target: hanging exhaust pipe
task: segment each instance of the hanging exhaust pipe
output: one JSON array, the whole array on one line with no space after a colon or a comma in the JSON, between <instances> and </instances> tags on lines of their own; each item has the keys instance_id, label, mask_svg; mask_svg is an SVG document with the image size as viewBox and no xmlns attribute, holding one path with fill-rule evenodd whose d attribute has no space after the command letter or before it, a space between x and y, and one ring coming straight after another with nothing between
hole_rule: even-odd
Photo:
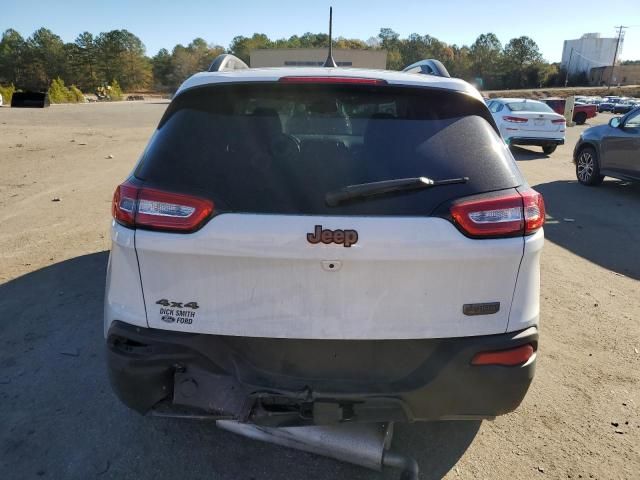
<instances>
[{"instance_id":1,"label":"hanging exhaust pipe","mask_svg":"<svg viewBox=\"0 0 640 480\"><path fill-rule=\"evenodd\" d=\"M418 466L416 461L409 457L389 451L393 433L393 423L384 424L380 423L348 423L326 426L280 427L279 428L265 427L229 420L219 420L215 423L219 428L253 439L324 456L378 471L381 471L384 466L403 470L403 479L409 480L418 479Z\"/></svg>"},{"instance_id":2,"label":"hanging exhaust pipe","mask_svg":"<svg viewBox=\"0 0 640 480\"><path fill-rule=\"evenodd\" d=\"M401 480L418 480L419 476L419 467L417 461L413 458L409 456L395 452L389 451L384 452L382 462L383 466L393 468L400 469L402 472Z\"/></svg>"}]
</instances>

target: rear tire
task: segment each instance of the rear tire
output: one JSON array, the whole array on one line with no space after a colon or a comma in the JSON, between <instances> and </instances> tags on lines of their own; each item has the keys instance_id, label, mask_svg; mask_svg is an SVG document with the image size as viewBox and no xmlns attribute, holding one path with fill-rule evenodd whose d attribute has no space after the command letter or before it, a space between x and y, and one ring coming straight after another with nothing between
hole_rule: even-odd
<instances>
[{"instance_id":1,"label":"rear tire","mask_svg":"<svg viewBox=\"0 0 640 480\"><path fill-rule=\"evenodd\" d=\"M604 176L600 174L599 162L597 157L597 153L593 147L584 147L580 151L576 160L576 176L579 182L580 183L587 186L595 186L599 185L603 182Z\"/></svg>"},{"instance_id":2,"label":"rear tire","mask_svg":"<svg viewBox=\"0 0 640 480\"><path fill-rule=\"evenodd\" d=\"M587 118L587 114L583 112L578 112L574 117L575 124L582 125L586 122Z\"/></svg>"},{"instance_id":3,"label":"rear tire","mask_svg":"<svg viewBox=\"0 0 640 480\"><path fill-rule=\"evenodd\" d=\"M549 155L550 155L556 150L557 146L555 145L549 145L547 146L543 146L542 149L544 154Z\"/></svg>"}]
</instances>

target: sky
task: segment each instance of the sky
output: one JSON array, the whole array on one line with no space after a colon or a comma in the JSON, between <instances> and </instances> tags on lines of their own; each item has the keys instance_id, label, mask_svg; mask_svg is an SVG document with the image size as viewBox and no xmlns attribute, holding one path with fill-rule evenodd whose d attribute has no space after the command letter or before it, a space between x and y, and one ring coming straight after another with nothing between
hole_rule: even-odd
<instances>
[{"instance_id":1,"label":"sky","mask_svg":"<svg viewBox=\"0 0 640 480\"><path fill-rule=\"evenodd\" d=\"M326 32L328 28L328 6L334 6L334 35L365 40L376 35L382 27L391 28L404 37L412 33L428 34L450 44L470 45L480 33L494 32L504 45L512 38L527 34L537 42L546 60L552 62L561 61L563 40L578 38L584 33L599 32L605 37L615 37L618 24L628 26L620 58L624 60L640 60L640 0L619 0L609 3L591 0L482 1L474 0L409 0L392 2L388 0L316 1L312 2L283 0L276 2L258 1L168 0L63 0L57 1L7 0L0 11L0 32L12 27L26 37L43 25L62 37L65 42L71 42L83 31L94 33L116 29L126 29L138 36L146 46L147 54L152 56L161 48L171 49L178 43L185 45L198 36L210 43L228 47L234 36L241 35L250 36L256 32L267 34L271 39L284 38L296 34Z\"/></svg>"}]
</instances>

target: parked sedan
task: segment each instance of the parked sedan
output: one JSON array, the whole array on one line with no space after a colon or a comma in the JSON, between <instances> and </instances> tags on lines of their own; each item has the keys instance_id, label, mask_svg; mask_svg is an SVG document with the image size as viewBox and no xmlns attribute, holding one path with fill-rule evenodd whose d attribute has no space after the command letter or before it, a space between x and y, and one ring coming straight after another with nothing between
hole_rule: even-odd
<instances>
[{"instance_id":1,"label":"parked sedan","mask_svg":"<svg viewBox=\"0 0 640 480\"><path fill-rule=\"evenodd\" d=\"M599 104L598 104L597 108L599 113L606 112L610 112L614 109L615 104L609 101L604 101Z\"/></svg>"},{"instance_id":2,"label":"parked sedan","mask_svg":"<svg viewBox=\"0 0 640 480\"><path fill-rule=\"evenodd\" d=\"M640 103L636 101L632 100L628 100L623 103L618 103L613 106L612 113L617 114L625 114L636 108Z\"/></svg>"},{"instance_id":3,"label":"parked sedan","mask_svg":"<svg viewBox=\"0 0 640 480\"><path fill-rule=\"evenodd\" d=\"M593 186L601 184L605 176L628 180L640 180L640 108L636 108L623 117L616 117L611 119L608 124L592 127L584 131L580 137L575 147L573 156L576 167L576 175L579 182L584 185Z\"/></svg>"},{"instance_id":4,"label":"parked sedan","mask_svg":"<svg viewBox=\"0 0 640 480\"><path fill-rule=\"evenodd\" d=\"M512 98L500 98L489 102L488 106L505 142L510 145L529 145L542 147L543 152L548 155L554 152L558 145L564 145L566 125L565 118L561 115L556 113L546 104L535 100Z\"/></svg>"}]
</instances>

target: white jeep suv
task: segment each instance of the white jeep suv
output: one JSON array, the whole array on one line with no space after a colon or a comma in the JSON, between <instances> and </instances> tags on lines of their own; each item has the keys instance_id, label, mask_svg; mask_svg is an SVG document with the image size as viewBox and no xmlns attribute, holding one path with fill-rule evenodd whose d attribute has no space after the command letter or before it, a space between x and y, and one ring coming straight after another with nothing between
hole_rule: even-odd
<instances>
[{"instance_id":1,"label":"white jeep suv","mask_svg":"<svg viewBox=\"0 0 640 480\"><path fill-rule=\"evenodd\" d=\"M543 243L544 204L541 195L527 186L478 91L464 81L436 76L386 71L332 68L277 68L201 73L189 78L177 92L131 176L117 188L113 200L112 247L106 280L105 327L111 385L122 401L137 412L179 412L269 426L322 425L344 422L413 421L491 418L518 407L533 378L538 342L539 292L539 258Z\"/></svg>"}]
</instances>

